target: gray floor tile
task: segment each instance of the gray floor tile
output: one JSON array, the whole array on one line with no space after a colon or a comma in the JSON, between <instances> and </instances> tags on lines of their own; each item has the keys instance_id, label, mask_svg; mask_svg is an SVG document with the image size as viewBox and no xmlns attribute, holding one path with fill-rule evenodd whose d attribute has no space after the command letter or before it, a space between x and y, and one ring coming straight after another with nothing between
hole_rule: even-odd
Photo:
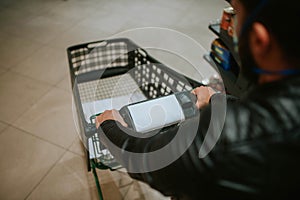
<instances>
[{"instance_id":1,"label":"gray floor tile","mask_svg":"<svg viewBox=\"0 0 300 200\"><path fill-rule=\"evenodd\" d=\"M8 30L6 29L13 25L19 25L23 24L27 22L36 15L33 14L25 10L19 10L8 8L2 8L0 14L0 20L1 30L4 31Z\"/></svg>"},{"instance_id":2,"label":"gray floor tile","mask_svg":"<svg viewBox=\"0 0 300 200\"><path fill-rule=\"evenodd\" d=\"M76 22L77 21L71 18L62 18L59 16L54 15L46 12L42 15L37 16L29 20L28 22L10 26L10 27L5 30L6 32L17 36L20 37L28 39L32 41L38 42L42 44L47 44L57 36L72 27Z\"/></svg>"},{"instance_id":3,"label":"gray floor tile","mask_svg":"<svg viewBox=\"0 0 300 200\"><path fill-rule=\"evenodd\" d=\"M46 83L31 79L13 72L9 71L1 76L0 77L0 96L1 94L0 103L0 120L9 123L13 123L22 114L28 109L36 103L39 98L45 94L50 89L50 85L46 84Z\"/></svg>"},{"instance_id":4,"label":"gray floor tile","mask_svg":"<svg viewBox=\"0 0 300 200\"><path fill-rule=\"evenodd\" d=\"M2 0L0 3L0 8L3 9L5 8L12 3L14 3L14 1L8 0Z\"/></svg>"},{"instance_id":5,"label":"gray floor tile","mask_svg":"<svg viewBox=\"0 0 300 200\"><path fill-rule=\"evenodd\" d=\"M42 45L39 43L34 42L24 39L7 34L5 34L5 35L1 41L0 51L0 55L1 65L6 68L9 68L19 63L30 55L32 54L39 49Z\"/></svg>"},{"instance_id":6,"label":"gray floor tile","mask_svg":"<svg viewBox=\"0 0 300 200\"><path fill-rule=\"evenodd\" d=\"M59 48L55 48L44 46L35 53L25 59L20 63L16 66L12 68L12 70L24 75L28 76L34 79L46 82L52 85L56 84L64 78L68 73L68 67L67 54L63 49Z\"/></svg>"},{"instance_id":7,"label":"gray floor tile","mask_svg":"<svg viewBox=\"0 0 300 200\"><path fill-rule=\"evenodd\" d=\"M6 38L7 38L8 34L4 32L2 31L4 30L0 30L0 41L1 41ZM0 10L1 12L1 8Z\"/></svg>"},{"instance_id":8,"label":"gray floor tile","mask_svg":"<svg viewBox=\"0 0 300 200\"><path fill-rule=\"evenodd\" d=\"M84 156L86 155L86 150L85 146L84 146L82 141L79 135L76 137L75 138L72 144L68 150L79 155Z\"/></svg>"},{"instance_id":9,"label":"gray floor tile","mask_svg":"<svg viewBox=\"0 0 300 200\"><path fill-rule=\"evenodd\" d=\"M93 14L88 18L84 19L77 24L78 26L82 27L83 30L91 31L102 34L109 35L109 36L116 33L126 29L126 24L128 24L132 19L132 17L127 15L124 10L113 10L109 11L105 10L100 11L102 12L96 12Z\"/></svg>"},{"instance_id":10,"label":"gray floor tile","mask_svg":"<svg viewBox=\"0 0 300 200\"><path fill-rule=\"evenodd\" d=\"M8 124L1 122L0 123L0 133L2 133L8 126Z\"/></svg>"},{"instance_id":11,"label":"gray floor tile","mask_svg":"<svg viewBox=\"0 0 300 200\"><path fill-rule=\"evenodd\" d=\"M16 120L14 124L18 127L46 140L50 141L65 148L69 148L72 143L77 135L75 124L73 118L72 103L71 94L63 90L56 88L52 88L50 92L49 92L44 96L32 107L24 113Z\"/></svg>"},{"instance_id":12,"label":"gray floor tile","mask_svg":"<svg viewBox=\"0 0 300 200\"><path fill-rule=\"evenodd\" d=\"M9 70L1 66L0 67L0 76L4 74Z\"/></svg>"},{"instance_id":13,"label":"gray floor tile","mask_svg":"<svg viewBox=\"0 0 300 200\"><path fill-rule=\"evenodd\" d=\"M76 0L78 1L61 1L60 3L56 3L57 5L47 10L48 14L56 16L58 16L61 18L71 18L77 21L79 21L90 16L92 13L100 11L99 10L98 6L101 2L91 1L82 1Z\"/></svg>"},{"instance_id":14,"label":"gray floor tile","mask_svg":"<svg viewBox=\"0 0 300 200\"><path fill-rule=\"evenodd\" d=\"M68 75L67 75L59 82L58 83L56 86L59 88L63 89L71 93L72 93L72 88L71 84L70 75L69 75L70 73L68 72Z\"/></svg>"},{"instance_id":15,"label":"gray floor tile","mask_svg":"<svg viewBox=\"0 0 300 200\"><path fill-rule=\"evenodd\" d=\"M185 7L183 2L181 6L178 5L176 8L168 5L165 3L161 1L152 2L148 1L139 1L128 6L128 9L125 10L126 15L130 16L131 18L130 22L134 25L140 27L148 26L152 26L167 27L177 22L182 17L180 16L184 14L186 8Z\"/></svg>"},{"instance_id":16,"label":"gray floor tile","mask_svg":"<svg viewBox=\"0 0 300 200\"><path fill-rule=\"evenodd\" d=\"M39 186L32 192L28 199L31 200L38 199L51 200L62 199L60 200L75 199L83 199L88 200L92 199L97 200L97 194L94 183L89 177L89 176L93 175L87 172L84 158L69 152L67 152L63 157L43 180Z\"/></svg>"},{"instance_id":17,"label":"gray floor tile","mask_svg":"<svg viewBox=\"0 0 300 200\"><path fill-rule=\"evenodd\" d=\"M37 15L41 15L45 13L50 9L54 9L65 2L63 1L43 0L25 0L21 1L17 0L1 0L3 1L7 1L6 6L7 8L16 10L21 11L25 11L32 14Z\"/></svg>"},{"instance_id":18,"label":"gray floor tile","mask_svg":"<svg viewBox=\"0 0 300 200\"><path fill-rule=\"evenodd\" d=\"M59 35L49 42L49 45L53 47L58 47L65 50L69 47L74 45L96 41L105 39L110 35L104 31L101 31L98 27L97 29L97 25L89 24L93 20L89 19L86 25L83 21L83 23L79 23L73 27L63 33Z\"/></svg>"},{"instance_id":19,"label":"gray floor tile","mask_svg":"<svg viewBox=\"0 0 300 200\"><path fill-rule=\"evenodd\" d=\"M60 158L65 150L57 147L21 131L15 128L9 127L0 136L0 150L2 154L0 165L0 174L2 181L0 189L0 195L1 199L24 199L30 192L40 181L54 165L56 161Z\"/></svg>"}]
</instances>

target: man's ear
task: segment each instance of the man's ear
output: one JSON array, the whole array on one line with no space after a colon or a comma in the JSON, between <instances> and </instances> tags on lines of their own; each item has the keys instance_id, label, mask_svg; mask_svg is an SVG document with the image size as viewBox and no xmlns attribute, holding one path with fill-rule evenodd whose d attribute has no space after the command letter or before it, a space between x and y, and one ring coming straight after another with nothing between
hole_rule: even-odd
<instances>
[{"instance_id":1,"label":"man's ear","mask_svg":"<svg viewBox=\"0 0 300 200\"><path fill-rule=\"evenodd\" d=\"M270 49L271 42L271 38L270 34L267 29L264 25L258 22L256 22L252 25L252 29L250 33L250 47L253 55L255 59L262 59L266 56Z\"/></svg>"}]
</instances>

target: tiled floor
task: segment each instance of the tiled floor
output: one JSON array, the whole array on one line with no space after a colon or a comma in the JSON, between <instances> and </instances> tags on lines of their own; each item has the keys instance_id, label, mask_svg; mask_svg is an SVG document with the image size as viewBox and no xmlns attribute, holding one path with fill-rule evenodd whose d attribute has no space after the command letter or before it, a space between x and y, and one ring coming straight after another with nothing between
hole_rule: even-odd
<instances>
[{"instance_id":1,"label":"tiled floor","mask_svg":"<svg viewBox=\"0 0 300 200\"><path fill-rule=\"evenodd\" d=\"M72 110L72 97L66 52L66 48L75 44L104 39L125 30L143 27L162 27L179 31L193 38L205 48L209 49L211 42L215 37L207 28L209 22L220 17L223 9L226 5L223 0L154 0L150 1L142 0L114 0L110 1L92 0L0 0L0 7L0 134L0 150L1 154L0 173L1 180L0 187L0 199L97 199L97 192L92 174L87 172L83 148L74 125ZM128 199L168 199L150 188L145 184L132 180L124 171L98 171L105 199L111 200ZM183 74L186 69L181 69Z\"/></svg>"}]
</instances>

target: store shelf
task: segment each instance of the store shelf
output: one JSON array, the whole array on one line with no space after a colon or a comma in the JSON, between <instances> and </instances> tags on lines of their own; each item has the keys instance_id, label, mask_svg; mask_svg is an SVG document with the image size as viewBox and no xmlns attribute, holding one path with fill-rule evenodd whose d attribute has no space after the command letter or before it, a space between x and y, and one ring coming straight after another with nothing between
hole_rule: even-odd
<instances>
[{"instance_id":1,"label":"store shelf","mask_svg":"<svg viewBox=\"0 0 300 200\"><path fill-rule=\"evenodd\" d=\"M225 87L227 92L235 96L240 97L250 88L252 87L252 85L243 75L240 71L241 62L238 54L235 50L234 43L232 37L228 35L228 32L223 29L221 29L220 24L220 20L217 20L209 24L208 28L219 38L228 49L230 52L233 58L233 63L230 70L225 70L216 62L213 59L210 55L206 55L205 54L204 59L211 63L218 71L223 80L224 84Z\"/></svg>"},{"instance_id":2,"label":"store shelf","mask_svg":"<svg viewBox=\"0 0 300 200\"><path fill-rule=\"evenodd\" d=\"M215 24L210 24L209 27L210 30L219 37L220 37L220 23L213 23Z\"/></svg>"},{"instance_id":3,"label":"store shelf","mask_svg":"<svg viewBox=\"0 0 300 200\"><path fill-rule=\"evenodd\" d=\"M238 63L239 65L240 61L239 57L237 53L235 53L233 41L231 37L225 31L220 28L220 23L209 24L209 30L211 30L214 34L218 36L229 50L231 53L237 64Z\"/></svg>"}]
</instances>

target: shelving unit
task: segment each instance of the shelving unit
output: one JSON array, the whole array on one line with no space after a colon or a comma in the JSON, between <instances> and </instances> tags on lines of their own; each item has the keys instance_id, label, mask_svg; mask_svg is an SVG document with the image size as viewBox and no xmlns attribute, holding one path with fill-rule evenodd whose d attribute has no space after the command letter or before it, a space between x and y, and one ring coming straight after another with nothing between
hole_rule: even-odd
<instances>
[{"instance_id":1,"label":"shelving unit","mask_svg":"<svg viewBox=\"0 0 300 200\"><path fill-rule=\"evenodd\" d=\"M218 36L229 49L233 57L237 63L240 63L239 57L236 52L235 54L234 47L234 45L232 39L227 35L225 31L220 28L220 23L215 23L217 24L211 24L209 25L209 29Z\"/></svg>"},{"instance_id":2,"label":"shelving unit","mask_svg":"<svg viewBox=\"0 0 300 200\"><path fill-rule=\"evenodd\" d=\"M208 28L222 41L229 50L237 66L237 69L225 70L217 63L213 61L213 60L210 56L206 55L204 58L209 62L214 62L214 63L218 70L219 71L224 83L227 93L239 97L241 97L245 91L251 87L251 86L248 81L244 78L240 72L240 67L239 63L240 63L239 57L237 53L235 53L232 38L230 38L226 32L220 28L220 22L216 23L209 24Z\"/></svg>"}]
</instances>

